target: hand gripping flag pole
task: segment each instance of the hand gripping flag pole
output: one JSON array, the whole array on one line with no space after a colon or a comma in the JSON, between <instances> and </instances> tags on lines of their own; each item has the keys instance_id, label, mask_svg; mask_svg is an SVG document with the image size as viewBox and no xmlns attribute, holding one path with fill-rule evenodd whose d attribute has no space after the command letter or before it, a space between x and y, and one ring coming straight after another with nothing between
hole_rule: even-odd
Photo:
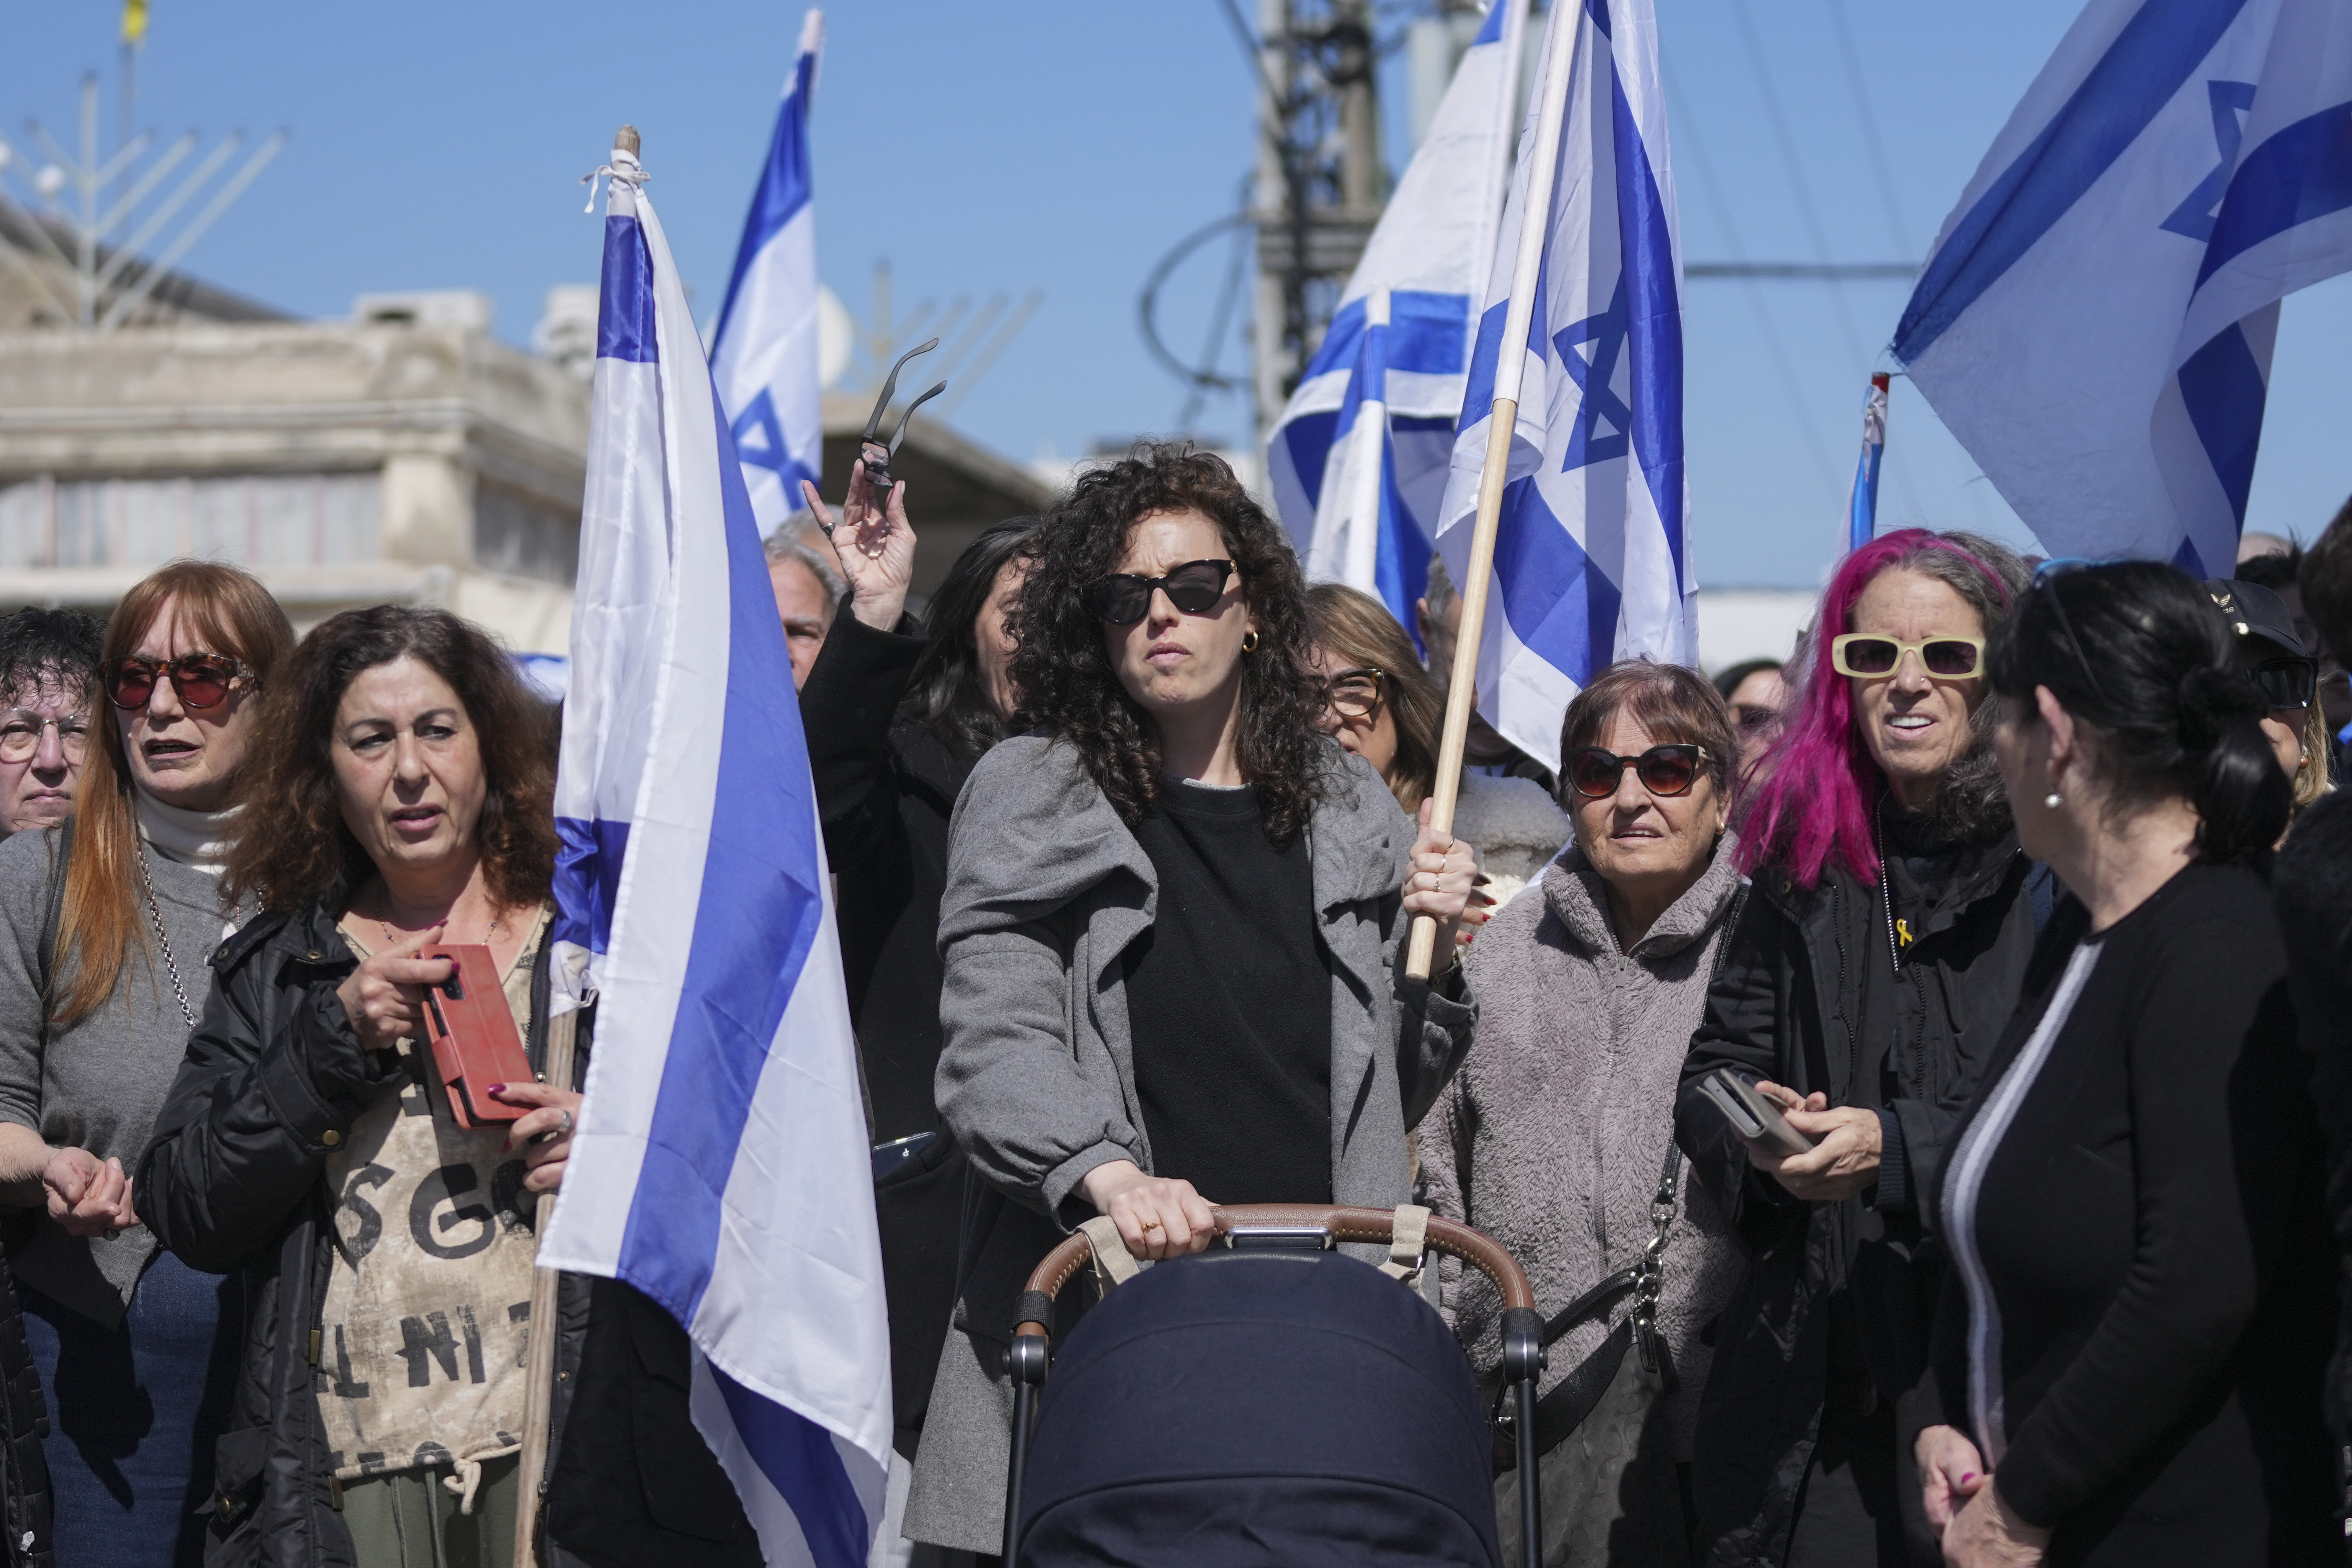
<instances>
[{"instance_id":1,"label":"hand gripping flag pole","mask_svg":"<svg viewBox=\"0 0 2352 1568\"><path fill-rule=\"evenodd\" d=\"M1526 355L1507 351L1499 356L1468 564L1460 585L1461 607L1430 825L1437 832L1450 834L1458 800L1487 602L1493 576L1496 547ZM1544 219L1557 171L1570 62L1577 33L1577 5L1554 5L1547 28L1539 96L1533 132L1527 205L1518 239L1502 343L1512 348L1526 342L1534 312L1549 226ZM1411 927L1407 976L1424 983L1431 975L1437 928L1434 917L1416 916Z\"/></svg>"}]
</instances>

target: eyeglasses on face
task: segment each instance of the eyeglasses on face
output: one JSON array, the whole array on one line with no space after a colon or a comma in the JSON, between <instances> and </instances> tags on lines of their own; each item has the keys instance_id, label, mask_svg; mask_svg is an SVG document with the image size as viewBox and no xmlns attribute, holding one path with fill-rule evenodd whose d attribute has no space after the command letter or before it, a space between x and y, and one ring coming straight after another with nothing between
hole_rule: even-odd
<instances>
[{"instance_id":1,"label":"eyeglasses on face","mask_svg":"<svg viewBox=\"0 0 2352 1568\"><path fill-rule=\"evenodd\" d=\"M22 763L37 755L45 729L53 725L57 730L60 749L68 763L79 764L87 752L88 714L75 713L51 718L27 709L0 710L0 762Z\"/></svg>"},{"instance_id":2,"label":"eyeglasses on face","mask_svg":"<svg viewBox=\"0 0 2352 1568\"><path fill-rule=\"evenodd\" d=\"M198 653L163 662L131 658L114 659L100 668L101 683L108 698L119 709L134 711L146 708L159 680L169 679L182 705L190 710L208 710L225 701L236 681L251 674L250 668L232 657Z\"/></svg>"},{"instance_id":3,"label":"eyeglasses on face","mask_svg":"<svg viewBox=\"0 0 2352 1568\"><path fill-rule=\"evenodd\" d=\"M1386 676L1383 670L1370 666L1342 671L1325 684L1324 702L1330 710L1346 720L1363 720L1373 716L1381 700Z\"/></svg>"},{"instance_id":4,"label":"eyeglasses on face","mask_svg":"<svg viewBox=\"0 0 2352 1568\"><path fill-rule=\"evenodd\" d=\"M1203 560L1179 564L1163 576L1149 577L1128 574L1111 574L1095 584L1089 594L1097 614L1108 623L1123 626L1134 624L1146 616L1154 591L1164 591L1176 610L1188 615L1205 615L1222 597L1234 567L1229 560Z\"/></svg>"},{"instance_id":5,"label":"eyeglasses on face","mask_svg":"<svg viewBox=\"0 0 2352 1568\"><path fill-rule=\"evenodd\" d=\"M1917 640L1900 639L1878 634L1849 633L1832 639L1832 661L1836 672L1852 678L1874 679L1895 675L1906 655L1916 653L1927 674L1938 679L1974 679L1981 674L1985 638L1939 636Z\"/></svg>"},{"instance_id":6,"label":"eyeglasses on face","mask_svg":"<svg viewBox=\"0 0 2352 1568\"><path fill-rule=\"evenodd\" d=\"M2287 656L2270 659L2253 666L2250 673L2268 706L2274 710L2308 709L2315 700L2317 681L2317 661L2306 657Z\"/></svg>"},{"instance_id":7,"label":"eyeglasses on face","mask_svg":"<svg viewBox=\"0 0 2352 1568\"><path fill-rule=\"evenodd\" d=\"M1622 756L1600 746L1578 748L1567 760L1567 775L1575 793L1585 799L1604 799L1617 794L1624 767L1633 766L1642 785L1653 795L1667 798L1688 794L1701 767L1710 756L1704 747L1692 743L1664 743L1653 746L1637 756Z\"/></svg>"}]
</instances>

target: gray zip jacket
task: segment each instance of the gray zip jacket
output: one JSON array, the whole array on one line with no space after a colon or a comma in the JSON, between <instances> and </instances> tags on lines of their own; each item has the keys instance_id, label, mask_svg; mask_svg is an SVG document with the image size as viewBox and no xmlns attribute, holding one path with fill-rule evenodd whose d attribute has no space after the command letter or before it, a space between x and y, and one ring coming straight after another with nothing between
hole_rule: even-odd
<instances>
[{"instance_id":1,"label":"gray zip jacket","mask_svg":"<svg viewBox=\"0 0 2352 1568\"><path fill-rule=\"evenodd\" d=\"M1600 877L1573 844L1479 931L1466 966L1485 1005L1480 1050L1444 1090L1420 1138L1429 1207L1488 1233L1523 1264L1547 1317L1643 1254L1654 1231L1650 1206L1673 1136L1675 1083L1706 1002L1713 963L1737 890L1736 836L1725 835L1708 868L1629 951L1621 951ZM1707 1328L1735 1286L1745 1258L1727 1219L1685 1163L1676 1215L1663 1257L1663 1292L1656 1314L1681 1384L1669 1401L1677 1459L1686 1459L1711 1354ZM1486 1387L1500 1385L1499 1299L1484 1277L1445 1259L1439 1265L1445 1307ZM1552 1345L1541 1387L1548 1394L1599 1346L1632 1305L1622 1297Z\"/></svg>"},{"instance_id":2,"label":"gray zip jacket","mask_svg":"<svg viewBox=\"0 0 2352 1568\"><path fill-rule=\"evenodd\" d=\"M1086 1172L1117 1159L1153 1170L1134 1081L1121 954L1153 922L1158 888L1151 862L1070 747L1034 734L1002 742L976 766L955 807L941 921L943 1051L934 1083L942 1117L981 1178L966 1208L957 1305L916 1461L904 1531L914 1540L991 1554L1000 1549L1012 1405L1003 1358L1015 1299L1041 1257L1093 1211L1076 1190ZM1428 1110L1468 1049L1476 1005L1403 977L1402 893L1415 831L1369 764L1327 744L1325 790L1307 827L1316 909L1331 984L1331 1165L1336 1202L1389 1208L1410 1200L1406 1132Z\"/></svg>"}]
</instances>

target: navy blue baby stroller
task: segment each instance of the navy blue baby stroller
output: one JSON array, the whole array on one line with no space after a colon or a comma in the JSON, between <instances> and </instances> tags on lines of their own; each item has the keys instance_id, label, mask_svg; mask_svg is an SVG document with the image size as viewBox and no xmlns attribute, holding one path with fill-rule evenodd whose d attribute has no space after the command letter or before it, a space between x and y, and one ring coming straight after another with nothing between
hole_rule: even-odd
<instances>
[{"instance_id":1,"label":"navy blue baby stroller","mask_svg":"<svg viewBox=\"0 0 2352 1568\"><path fill-rule=\"evenodd\" d=\"M1500 1568L1494 1508L1492 1430L1462 1350L1420 1293L1332 1247L1342 1242L1388 1245L1399 1265L1417 1265L1423 1248L1460 1258L1491 1277L1504 1302L1504 1362L1517 1405L1516 1435L1521 1474L1533 1474L1534 1398L1544 1359L1529 1284L1517 1262L1483 1233L1420 1212L1283 1205L1217 1209L1219 1242L1203 1254L1136 1273L1107 1222L1095 1222L1111 1279L1132 1276L1086 1315L1056 1358L1049 1351L1055 1297L1095 1257L1095 1241L1082 1230L1041 1263L1018 1304L1011 1359L1015 1403L1003 1553L1006 1568L1118 1563L1125 1568L1441 1564ZM1521 1489L1527 1568L1537 1568L1541 1538L1537 1487Z\"/></svg>"}]
</instances>

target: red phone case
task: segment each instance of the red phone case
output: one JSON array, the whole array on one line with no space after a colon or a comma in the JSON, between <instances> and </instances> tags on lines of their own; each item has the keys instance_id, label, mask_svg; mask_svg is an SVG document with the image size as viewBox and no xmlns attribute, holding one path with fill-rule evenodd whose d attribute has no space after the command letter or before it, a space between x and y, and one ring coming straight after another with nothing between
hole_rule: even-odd
<instances>
[{"instance_id":1,"label":"red phone case","mask_svg":"<svg viewBox=\"0 0 2352 1568\"><path fill-rule=\"evenodd\" d=\"M489 948L478 944L427 948L418 957L451 959L457 967L449 980L426 989L427 1032L436 1068L446 1088L453 1117L460 1128L520 1120L530 1108L502 1105L487 1093L491 1085L533 1082L535 1079L508 1004Z\"/></svg>"}]
</instances>

